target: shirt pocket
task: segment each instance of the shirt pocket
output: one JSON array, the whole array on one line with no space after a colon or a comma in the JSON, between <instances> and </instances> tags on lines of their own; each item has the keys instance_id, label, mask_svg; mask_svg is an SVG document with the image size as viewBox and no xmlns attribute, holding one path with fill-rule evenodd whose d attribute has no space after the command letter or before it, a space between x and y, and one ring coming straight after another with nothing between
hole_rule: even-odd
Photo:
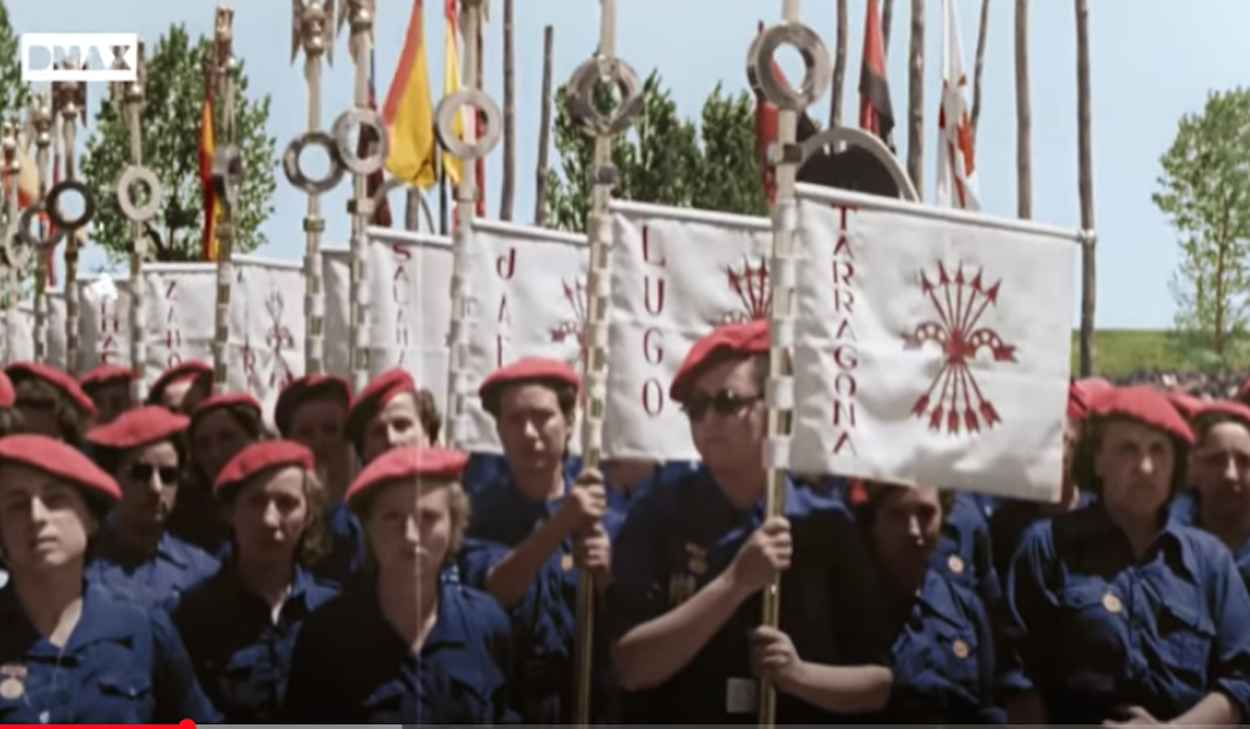
<instances>
[{"instance_id":1,"label":"shirt pocket","mask_svg":"<svg viewBox=\"0 0 1250 729\"><path fill-rule=\"evenodd\" d=\"M146 723L150 718L153 708L152 687L150 677L138 675L103 674L97 681L99 695L97 700L100 702L102 711L99 717L109 716L111 722L124 723Z\"/></svg>"},{"instance_id":2,"label":"shirt pocket","mask_svg":"<svg viewBox=\"0 0 1250 729\"><path fill-rule=\"evenodd\" d=\"M1123 673L1127 654L1127 629L1123 613L1125 606L1118 593L1104 581L1078 578L1067 582L1057 592L1059 611L1056 636L1038 635L1038 640L1048 643L1056 674L1043 680L1096 691L1112 691L1117 677Z\"/></svg>"},{"instance_id":3,"label":"shirt pocket","mask_svg":"<svg viewBox=\"0 0 1250 729\"><path fill-rule=\"evenodd\" d=\"M931 618L927 621L931 627L927 632L934 638L930 645L929 664L934 675L930 679L936 688L944 689L940 692L960 694L969 699L979 699L981 680L980 645L974 630L968 625L956 625L943 619Z\"/></svg>"},{"instance_id":4,"label":"shirt pocket","mask_svg":"<svg viewBox=\"0 0 1250 729\"><path fill-rule=\"evenodd\" d=\"M1196 607L1206 604L1200 600L1196 601L1197 605L1186 599L1171 599L1163 602L1158 613L1157 625L1158 639L1157 651L1165 669L1184 685L1200 690L1206 688L1207 668L1211 651L1217 636L1213 621Z\"/></svg>"},{"instance_id":5,"label":"shirt pocket","mask_svg":"<svg viewBox=\"0 0 1250 729\"><path fill-rule=\"evenodd\" d=\"M493 708L495 697L501 695L504 682L502 674L482 666L480 671L458 671L448 676L448 695L440 713L447 712L439 718L444 722L457 723L492 724L495 720Z\"/></svg>"}]
</instances>

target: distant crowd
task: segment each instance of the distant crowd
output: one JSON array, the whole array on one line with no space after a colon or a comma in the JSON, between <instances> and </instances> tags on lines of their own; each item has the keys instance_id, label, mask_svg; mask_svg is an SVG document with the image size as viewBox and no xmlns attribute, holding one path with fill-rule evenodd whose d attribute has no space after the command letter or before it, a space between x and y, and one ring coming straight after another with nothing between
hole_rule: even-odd
<instances>
[{"instance_id":1,"label":"distant crowd","mask_svg":"<svg viewBox=\"0 0 1250 729\"><path fill-rule=\"evenodd\" d=\"M1141 368L1126 375L1106 378L1117 384L1152 384L1169 391L1180 391L1193 396L1215 399L1232 399L1236 397L1244 384L1250 379L1250 370L1196 371L1182 371L1152 368Z\"/></svg>"}]
</instances>

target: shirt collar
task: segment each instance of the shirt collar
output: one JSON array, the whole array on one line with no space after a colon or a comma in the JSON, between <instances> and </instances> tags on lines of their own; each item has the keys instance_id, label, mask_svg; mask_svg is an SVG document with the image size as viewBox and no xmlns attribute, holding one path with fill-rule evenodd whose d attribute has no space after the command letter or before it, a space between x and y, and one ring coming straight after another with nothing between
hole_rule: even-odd
<instances>
[{"instance_id":1,"label":"shirt collar","mask_svg":"<svg viewBox=\"0 0 1250 729\"><path fill-rule=\"evenodd\" d=\"M1072 513L1072 529L1069 533L1070 538L1080 541L1090 541L1108 539L1124 540L1125 536L1112 519L1104 503L1097 499L1086 508ZM1169 507L1165 505L1163 522L1159 532L1155 537L1154 544L1159 549L1179 558L1181 564L1193 578L1200 574L1196 557L1186 545L1181 532L1185 527L1184 520Z\"/></svg>"}]
</instances>

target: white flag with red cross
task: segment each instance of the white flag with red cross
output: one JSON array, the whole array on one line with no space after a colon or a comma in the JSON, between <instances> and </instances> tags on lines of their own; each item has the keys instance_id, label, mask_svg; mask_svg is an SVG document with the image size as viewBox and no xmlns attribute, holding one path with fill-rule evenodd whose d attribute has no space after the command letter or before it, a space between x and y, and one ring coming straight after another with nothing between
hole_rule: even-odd
<instances>
[{"instance_id":1,"label":"white flag with red cross","mask_svg":"<svg viewBox=\"0 0 1250 729\"><path fill-rule=\"evenodd\" d=\"M967 95L968 78L965 72L955 0L943 0L942 9L943 54L942 59L942 90L938 121L939 126L936 201L940 207L951 207L975 211L980 209L978 186L975 168L975 143Z\"/></svg>"},{"instance_id":2,"label":"white flag with red cross","mask_svg":"<svg viewBox=\"0 0 1250 729\"><path fill-rule=\"evenodd\" d=\"M1063 432L1068 394L1077 232L924 206L801 184L798 217L795 343L795 430L789 451L792 469L906 484L918 484L1038 500L1058 498L1063 460Z\"/></svg>"},{"instance_id":3,"label":"white flag with red cross","mask_svg":"<svg viewBox=\"0 0 1250 729\"><path fill-rule=\"evenodd\" d=\"M612 290L609 311L610 366L603 438L605 453L611 457L662 460L694 460L699 458L691 439L689 423L679 406L668 399L670 382L693 343L718 325L768 317L772 302L768 266L772 234L768 219L616 201L613 205L613 241L609 256Z\"/></svg>"},{"instance_id":4,"label":"white flag with red cross","mask_svg":"<svg viewBox=\"0 0 1250 729\"><path fill-rule=\"evenodd\" d=\"M371 377L395 367L401 367L410 373L418 385L431 393L440 413L446 413L448 358L447 340L451 313L451 279L453 268L451 240L444 236L371 227L365 256L365 297L366 337ZM325 362L327 371L350 379L349 354L352 331L350 320L350 251L346 249L322 249L322 270L326 300L325 323Z\"/></svg>"},{"instance_id":5,"label":"white flag with red cross","mask_svg":"<svg viewBox=\"0 0 1250 729\"><path fill-rule=\"evenodd\" d=\"M563 361L583 373L586 351L585 328L589 255L586 236L533 227L484 220L475 222L469 245L465 284L468 301L469 349L466 378L472 389L466 401L466 418L461 447L484 452L501 452L493 418L483 411L475 388L493 370L526 357L545 357ZM580 419L582 415L580 407L569 450L580 453Z\"/></svg>"},{"instance_id":6,"label":"white flag with red cross","mask_svg":"<svg viewBox=\"0 0 1250 729\"><path fill-rule=\"evenodd\" d=\"M283 386L304 375L306 329L303 296L305 284L302 264L298 262L276 260L250 256L235 256L232 261L236 282L231 297L228 357L229 390L249 392L261 402L266 417L270 415Z\"/></svg>"}]
</instances>

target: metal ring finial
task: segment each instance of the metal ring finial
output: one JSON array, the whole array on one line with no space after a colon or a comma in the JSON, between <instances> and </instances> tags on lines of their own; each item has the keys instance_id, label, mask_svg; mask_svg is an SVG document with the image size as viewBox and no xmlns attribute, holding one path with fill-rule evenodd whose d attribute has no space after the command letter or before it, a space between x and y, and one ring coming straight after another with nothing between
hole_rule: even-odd
<instances>
[{"instance_id":1,"label":"metal ring finial","mask_svg":"<svg viewBox=\"0 0 1250 729\"><path fill-rule=\"evenodd\" d=\"M118 203L124 215L128 220L138 223L148 222L155 217L163 204L163 189L156 174L148 167L132 164L125 167L115 183ZM148 191L147 202L141 205L136 204L133 191L136 183L143 185Z\"/></svg>"},{"instance_id":2,"label":"metal ring finial","mask_svg":"<svg viewBox=\"0 0 1250 729\"><path fill-rule=\"evenodd\" d=\"M377 112L367 108L350 108L342 113L333 124L332 133L335 145L335 155L332 159L332 164L340 165L356 175L371 175L383 170L389 150L389 140L387 130L381 116ZM378 143L372 145L369 154L362 156L358 154L357 146L350 136L353 126L358 127L362 135L367 127L372 130Z\"/></svg>"},{"instance_id":3,"label":"metal ring finial","mask_svg":"<svg viewBox=\"0 0 1250 729\"><path fill-rule=\"evenodd\" d=\"M345 173L344 167L339 163L335 141L327 132L319 131L305 131L293 139L284 152L283 161L284 174L293 186L308 194L320 194L335 188L341 181ZM322 177L310 177L302 168L303 151L308 148L319 148L324 150L329 161L329 170Z\"/></svg>"},{"instance_id":4,"label":"metal ring finial","mask_svg":"<svg viewBox=\"0 0 1250 729\"><path fill-rule=\"evenodd\" d=\"M570 116L591 135L618 135L630 128L643 106L644 96L642 84L637 74L629 64L621 59L600 56L585 61L576 68L569 80L567 102ZM617 88L620 94L620 102L608 113L601 112L595 102L596 89L601 81L609 82Z\"/></svg>"},{"instance_id":5,"label":"metal ring finial","mask_svg":"<svg viewBox=\"0 0 1250 729\"><path fill-rule=\"evenodd\" d=\"M76 229L84 227L94 219L97 208L97 203L94 195L85 183L74 179L67 179L59 182L48 191L43 204L50 221L58 229ZM83 210L77 217L67 218L61 210L60 201L62 196L69 193L76 193L83 199Z\"/></svg>"},{"instance_id":6,"label":"metal ring finial","mask_svg":"<svg viewBox=\"0 0 1250 729\"><path fill-rule=\"evenodd\" d=\"M435 111L435 130L440 142L444 148L456 157L465 160L475 160L489 154L502 138L502 114L498 106L488 95L478 88L463 88L439 101ZM484 114L483 128L477 139L471 143L464 141L455 131L456 117L464 106Z\"/></svg>"},{"instance_id":7,"label":"metal ring finial","mask_svg":"<svg viewBox=\"0 0 1250 729\"><path fill-rule=\"evenodd\" d=\"M232 145L228 145L215 153L212 163L211 172L214 193L225 201L227 205L233 208L237 206L239 202L240 190L244 175L244 159L238 148Z\"/></svg>"},{"instance_id":8,"label":"metal ring finial","mask_svg":"<svg viewBox=\"0 0 1250 729\"><path fill-rule=\"evenodd\" d=\"M832 69L829 54L818 34L808 26L800 23L784 23L768 28L756 37L749 47L747 61L747 74L752 86L756 86L767 101L781 109L799 111L805 109L822 96L832 79ZM790 45L800 53L804 63L804 77L797 87L793 87L780 78L780 74L774 63L776 53L782 45Z\"/></svg>"}]
</instances>

